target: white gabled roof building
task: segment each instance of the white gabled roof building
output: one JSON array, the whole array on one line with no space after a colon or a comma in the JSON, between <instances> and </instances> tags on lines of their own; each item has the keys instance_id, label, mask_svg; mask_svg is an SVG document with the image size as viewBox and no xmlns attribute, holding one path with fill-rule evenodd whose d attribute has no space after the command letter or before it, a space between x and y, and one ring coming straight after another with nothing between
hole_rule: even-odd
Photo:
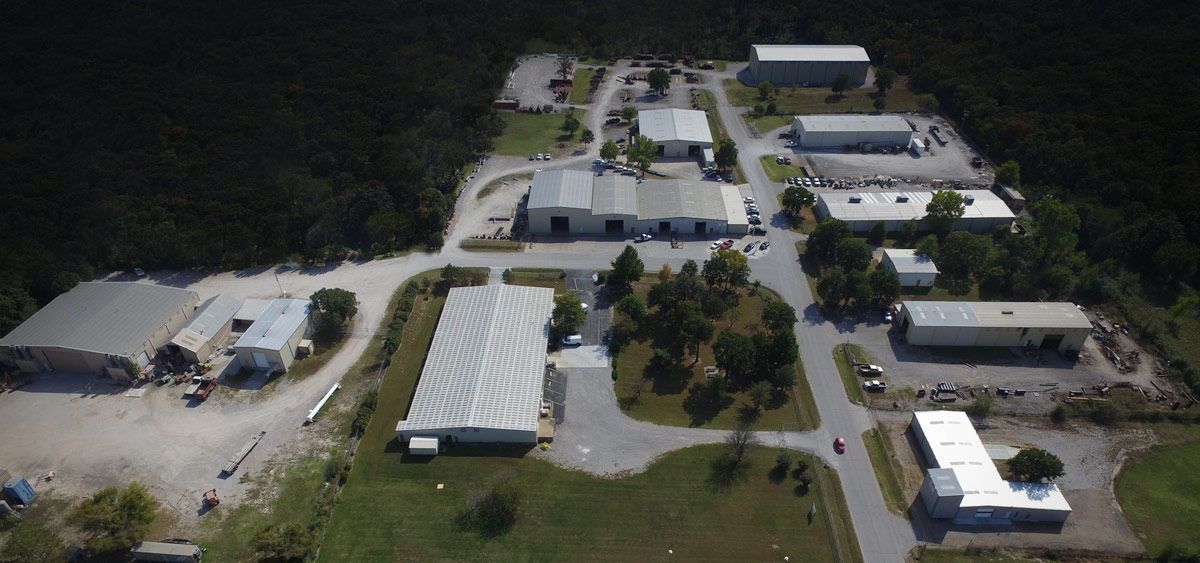
<instances>
[{"instance_id":1,"label":"white gabled roof building","mask_svg":"<svg viewBox=\"0 0 1200 563\"><path fill-rule=\"evenodd\" d=\"M898 231L906 221L915 221L920 229L927 229L923 219L927 215L926 207L933 197L934 191L911 191L905 192L818 193L815 213L819 219L835 218L846 222L854 232L867 232L878 222L883 222L887 231ZM954 224L954 229L984 234L992 232L998 227L1011 225L1015 216L1005 203L989 190L957 190L964 197L964 215Z\"/></svg>"},{"instance_id":2,"label":"white gabled roof building","mask_svg":"<svg viewBox=\"0 0 1200 563\"><path fill-rule=\"evenodd\" d=\"M911 426L929 467L919 496L932 517L968 522L1022 521L1035 522L1064 522L1071 512L1069 504L1056 484L1006 481L999 472L966 414L960 411L915 411L913 415Z\"/></svg>"},{"instance_id":3,"label":"white gabled roof building","mask_svg":"<svg viewBox=\"0 0 1200 563\"><path fill-rule=\"evenodd\" d=\"M407 417L396 425L397 438L405 444L414 436L429 436L463 442L536 443L545 370L550 318L553 307L554 289L504 285L451 288L442 313Z\"/></svg>"},{"instance_id":4,"label":"white gabled roof building","mask_svg":"<svg viewBox=\"0 0 1200 563\"><path fill-rule=\"evenodd\" d=\"M883 257L880 265L886 269L896 273L902 287L928 287L934 285L937 276L940 272L934 262L928 258L917 254L914 249L906 249L884 248Z\"/></svg>"},{"instance_id":5,"label":"white gabled roof building","mask_svg":"<svg viewBox=\"0 0 1200 563\"><path fill-rule=\"evenodd\" d=\"M652 139L658 147L660 156L673 158L688 157L703 158L703 149L712 148L714 141L708 124L706 112L697 110L671 109L639 110L638 117L639 133Z\"/></svg>"}]
</instances>

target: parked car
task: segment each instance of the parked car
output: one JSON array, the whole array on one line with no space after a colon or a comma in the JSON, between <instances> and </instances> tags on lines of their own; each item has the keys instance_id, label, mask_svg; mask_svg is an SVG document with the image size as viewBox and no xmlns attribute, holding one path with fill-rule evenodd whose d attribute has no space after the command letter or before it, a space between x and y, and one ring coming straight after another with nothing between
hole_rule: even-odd
<instances>
[{"instance_id":1,"label":"parked car","mask_svg":"<svg viewBox=\"0 0 1200 563\"><path fill-rule=\"evenodd\" d=\"M723 249L729 249L733 247L734 243L733 239L728 239L721 243L720 248Z\"/></svg>"},{"instance_id":2,"label":"parked car","mask_svg":"<svg viewBox=\"0 0 1200 563\"><path fill-rule=\"evenodd\" d=\"M841 437L836 437L833 443L833 446L836 453L840 454L844 454L846 447L845 440Z\"/></svg>"},{"instance_id":3,"label":"parked car","mask_svg":"<svg viewBox=\"0 0 1200 563\"><path fill-rule=\"evenodd\" d=\"M759 215L748 215L748 223L752 225L761 225L762 221Z\"/></svg>"},{"instance_id":4,"label":"parked car","mask_svg":"<svg viewBox=\"0 0 1200 563\"><path fill-rule=\"evenodd\" d=\"M647 241L652 240L652 235L648 234L641 234L634 237L634 242L643 242Z\"/></svg>"},{"instance_id":5,"label":"parked car","mask_svg":"<svg viewBox=\"0 0 1200 563\"><path fill-rule=\"evenodd\" d=\"M766 235L767 233L766 229L762 227L758 226L752 226L749 230L749 234L753 236L759 236Z\"/></svg>"},{"instance_id":6,"label":"parked car","mask_svg":"<svg viewBox=\"0 0 1200 563\"><path fill-rule=\"evenodd\" d=\"M718 240L713 242L710 246L710 250L714 250L718 249L722 247L722 241Z\"/></svg>"},{"instance_id":7,"label":"parked car","mask_svg":"<svg viewBox=\"0 0 1200 563\"><path fill-rule=\"evenodd\" d=\"M743 251L748 254L752 252L753 251L755 247L755 243L751 242L744 247Z\"/></svg>"},{"instance_id":8,"label":"parked car","mask_svg":"<svg viewBox=\"0 0 1200 563\"><path fill-rule=\"evenodd\" d=\"M581 303L581 307L585 314L589 311L589 305L586 303Z\"/></svg>"},{"instance_id":9,"label":"parked car","mask_svg":"<svg viewBox=\"0 0 1200 563\"><path fill-rule=\"evenodd\" d=\"M759 251L768 249L770 246L770 241L765 241L765 240L760 243L759 247Z\"/></svg>"},{"instance_id":10,"label":"parked car","mask_svg":"<svg viewBox=\"0 0 1200 563\"><path fill-rule=\"evenodd\" d=\"M541 153L537 153L535 156L535 160L541 161L542 160L543 160L544 155Z\"/></svg>"},{"instance_id":11,"label":"parked car","mask_svg":"<svg viewBox=\"0 0 1200 563\"><path fill-rule=\"evenodd\" d=\"M890 309L885 309L882 314L882 318L884 322L889 323L893 322L893 314Z\"/></svg>"},{"instance_id":12,"label":"parked car","mask_svg":"<svg viewBox=\"0 0 1200 563\"><path fill-rule=\"evenodd\" d=\"M550 153L546 153L545 156L545 160L549 161L550 159L551 161L552 157Z\"/></svg>"},{"instance_id":13,"label":"parked car","mask_svg":"<svg viewBox=\"0 0 1200 563\"><path fill-rule=\"evenodd\" d=\"M743 202L746 204L753 204L755 203L755 199L753 197L747 196L743 198Z\"/></svg>"},{"instance_id":14,"label":"parked car","mask_svg":"<svg viewBox=\"0 0 1200 563\"><path fill-rule=\"evenodd\" d=\"M535 160L535 156L534 154L530 154L528 158L528 160L532 161Z\"/></svg>"},{"instance_id":15,"label":"parked car","mask_svg":"<svg viewBox=\"0 0 1200 563\"><path fill-rule=\"evenodd\" d=\"M883 368L879 366L870 364L859 364L856 369L859 375L868 376L878 376L883 374Z\"/></svg>"},{"instance_id":16,"label":"parked car","mask_svg":"<svg viewBox=\"0 0 1200 563\"><path fill-rule=\"evenodd\" d=\"M882 392L886 391L887 385L885 382L878 380L868 380L863 383L863 387L866 391L871 392Z\"/></svg>"},{"instance_id":17,"label":"parked car","mask_svg":"<svg viewBox=\"0 0 1200 563\"><path fill-rule=\"evenodd\" d=\"M582 336L579 334L572 334L564 337L562 343L565 346L578 346L582 344Z\"/></svg>"},{"instance_id":18,"label":"parked car","mask_svg":"<svg viewBox=\"0 0 1200 563\"><path fill-rule=\"evenodd\" d=\"M147 274L146 273L141 267L137 267L133 268L133 273L134 273L136 277L143 277Z\"/></svg>"}]
</instances>

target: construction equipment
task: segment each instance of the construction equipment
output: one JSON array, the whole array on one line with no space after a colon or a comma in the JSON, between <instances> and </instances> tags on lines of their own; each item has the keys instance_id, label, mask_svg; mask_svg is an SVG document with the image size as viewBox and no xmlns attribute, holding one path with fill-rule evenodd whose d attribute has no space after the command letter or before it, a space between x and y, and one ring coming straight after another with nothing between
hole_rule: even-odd
<instances>
[{"instance_id":1,"label":"construction equipment","mask_svg":"<svg viewBox=\"0 0 1200 563\"><path fill-rule=\"evenodd\" d=\"M207 398L215 387L217 382L215 378L197 375L191 378L191 383L185 391L184 395L193 398L203 400Z\"/></svg>"},{"instance_id":2,"label":"construction equipment","mask_svg":"<svg viewBox=\"0 0 1200 563\"><path fill-rule=\"evenodd\" d=\"M214 507L220 504L220 499L217 493L215 488L205 492L203 497L205 505L210 508Z\"/></svg>"}]
</instances>

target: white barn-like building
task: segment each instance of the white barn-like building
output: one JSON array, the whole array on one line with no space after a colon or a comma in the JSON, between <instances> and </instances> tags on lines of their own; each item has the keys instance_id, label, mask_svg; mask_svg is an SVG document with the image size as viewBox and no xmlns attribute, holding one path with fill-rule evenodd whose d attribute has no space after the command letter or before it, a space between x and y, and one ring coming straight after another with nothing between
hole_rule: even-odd
<instances>
[{"instance_id":1,"label":"white barn-like building","mask_svg":"<svg viewBox=\"0 0 1200 563\"><path fill-rule=\"evenodd\" d=\"M242 367L252 369L264 369L274 373L287 371L295 361L302 340L311 335L310 312L311 301L306 299L275 299L270 301L253 322L234 344L233 348Z\"/></svg>"},{"instance_id":2,"label":"white barn-like building","mask_svg":"<svg viewBox=\"0 0 1200 563\"><path fill-rule=\"evenodd\" d=\"M574 170L549 170L535 173L527 205L530 232L534 234L578 235L612 235L642 233L658 235L735 235L748 233L749 222L739 187L730 185L682 180L648 180L638 184L633 177L612 174L597 176L590 172Z\"/></svg>"},{"instance_id":3,"label":"white barn-like building","mask_svg":"<svg viewBox=\"0 0 1200 563\"><path fill-rule=\"evenodd\" d=\"M750 59L748 69L750 81L756 85L766 80L776 85L830 86L839 74L846 74L852 87L865 85L871 60L863 47L855 45L760 45L751 45Z\"/></svg>"},{"instance_id":4,"label":"white barn-like building","mask_svg":"<svg viewBox=\"0 0 1200 563\"><path fill-rule=\"evenodd\" d=\"M949 346L1029 347L1052 349L1065 353L1079 352L1092 331L1091 321L1073 304L1065 302L953 302L908 300L901 303L896 325L900 331L905 333L907 342L912 345Z\"/></svg>"},{"instance_id":5,"label":"white barn-like building","mask_svg":"<svg viewBox=\"0 0 1200 563\"><path fill-rule=\"evenodd\" d=\"M927 463L926 477L920 491L920 499L931 517L939 519L950 519L959 523L978 524L1021 522L1065 522L1072 510L1062 492L1054 484L1005 481L999 472L966 414L960 411L915 411L911 423L911 428Z\"/></svg>"},{"instance_id":6,"label":"white barn-like building","mask_svg":"<svg viewBox=\"0 0 1200 563\"><path fill-rule=\"evenodd\" d=\"M793 121L792 132L802 147L811 149L836 148L868 144L878 146L901 146L907 149L911 143L914 131L902 117L895 115L846 115L808 115L796 116Z\"/></svg>"},{"instance_id":7,"label":"white barn-like building","mask_svg":"<svg viewBox=\"0 0 1200 563\"><path fill-rule=\"evenodd\" d=\"M934 285L939 271L935 263L927 257L919 256L914 249L892 249L885 248L880 266L897 274L901 287L929 287Z\"/></svg>"},{"instance_id":8,"label":"white barn-like building","mask_svg":"<svg viewBox=\"0 0 1200 563\"><path fill-rule=\"evenodd\" d=\"M444 306L408 415L396 425L397 439L407 445L413 437L430 437L447 442L536 444L538 428L554 289L503 285L451 288Z\"/></svg>"},{"instance_id":9,"label":"white barn-like building","mask_svg":"<svg viewBox=\"0 0 1200 563\"><path fill-rule=\"evenodd\" d=\"M207 360L223 343L230 333L234 315L242 305L237 299L225 294L219 294L200 305L190 322L171 339L167 346L168 350L180 353L188 362L198 364Z\"/></svg>"},{"instance_id":10,"label":"white barn-like building","mask_svg":"<svg viewBox=\"0 0 1200 563\"><path fill-rule=\"evenodd\" d=\"M914 220L921 231L929 228L923 219L927 215L926 208L935 192L929 191L899 192L818 193L815 215L821 220L832 218L846 222L854 233L869 232L877 222L883 222L886 231L899 231L905 222ZM1016 216L999 197L987 190L959 190L964 199L964 215L954 224L954 229L981 234L992 233L997 227L1010 227Z\"/></svg>"},{"instance_id":11,"label":"white barn-like building","mask_svg":"<svg viewBox=\"0 0 1200 563\"><path fill-rule=\"evenodd\" d=\"M668 109L641 110L638 114L638 123L639 133L652 139L658 147L658 155L662 157L675 158L687 157L702 158L704 149L713 148L713 139L704 110Z\"/></svg>"}]
</instances>

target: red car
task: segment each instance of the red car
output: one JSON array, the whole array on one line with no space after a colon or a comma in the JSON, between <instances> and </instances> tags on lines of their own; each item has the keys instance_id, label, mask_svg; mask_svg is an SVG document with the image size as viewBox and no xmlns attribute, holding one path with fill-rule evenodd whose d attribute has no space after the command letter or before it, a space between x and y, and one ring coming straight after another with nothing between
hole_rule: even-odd
<instances>
[{"instance_id":1,"label":"red car","mask_svg":"<svg viewBox=\"0 0 1200 563\"><path fill-rule=\"evenodd\" d=\"M844 454L846 446L845 441L842 437L836 437L833 444L836 453L840 454Z\"/></svg>"},{"instance_id":2,"label":"red car","mask_svg":"<svg viewBox=\"0 0 1200 563\"><path fill-rule=\"evenodd\" d=\"M729 249L733 247L734 243L733 239L728 239L721 244L721 248L724 249Z\"/></svg>"}]
</instances>

